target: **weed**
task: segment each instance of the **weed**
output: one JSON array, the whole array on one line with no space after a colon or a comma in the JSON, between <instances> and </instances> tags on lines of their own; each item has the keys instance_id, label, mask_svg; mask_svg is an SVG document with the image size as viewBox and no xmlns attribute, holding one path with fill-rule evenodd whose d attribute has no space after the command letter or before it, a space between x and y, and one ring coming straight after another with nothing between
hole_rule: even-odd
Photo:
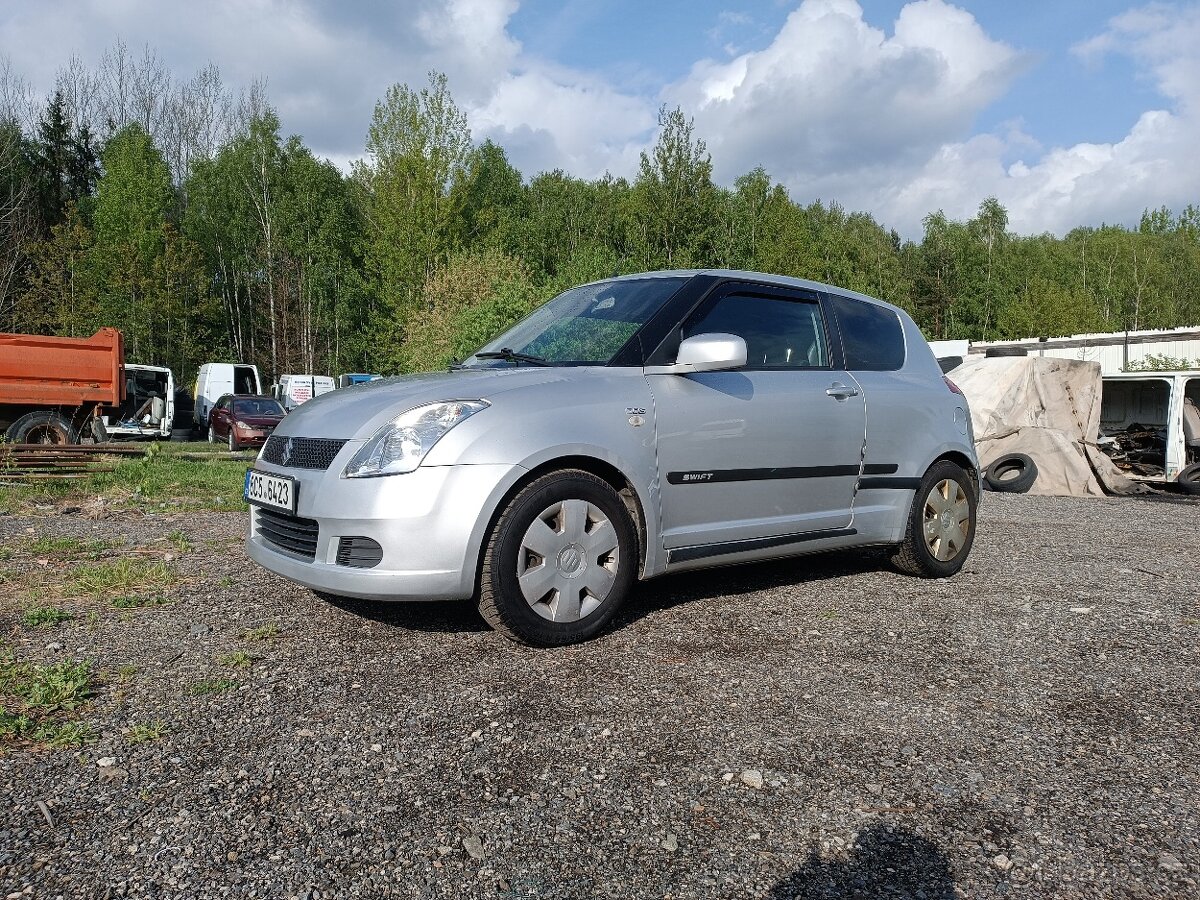
<instances>
[{"instance_id":1,"label":"weed","mask_svg":"<svg viewBox=\"0 0 1200 900\"><path fill-rule=\"evenodd\" d=\"M92 732L90 726L81 722L64 722L52 724L45 724L39 727L32 735L33 739L53 749L59 749L80 746L92 739Z\"/></svg>"},{"instance_id":2,"label":"weed","mask_svg":"<svg viewBox=\"0 0 1200 900\"><path fill-rule=\"evenodd\" d=\"M26 666L28 675L18 683L18 695L23 697L26 707L47 712L72 708L84 702L91 693L90 680L90 667L88 663L66 661L46 666L36 665Z\"/></svg>"},{"instance_id":3,"label":"weed","mask_svg":"<svg viewBox=\"0 0 1200 900\"><path fill-rule=\"evenodd\" d=\"M152 722L131 724L126 731L126 741L130 746L155 741L162 737L166 730L166 724L159 719Z\"/></svg>"},{"instance_id":4,"label":"weed","mask_svg":"<svg viewBox=\"0 0 1200 900\"><path fill-rule=\"evenodd\" d=\"M28 609L22 614L21 621L26 627L51 626L73 619L73 615L65 610L53 607L33 607Z\"/></svg>"},{"instance_id":5,"label":"weed","mask_svg":"<svg viewBox=\"0 0 1200 900\"><path fill-rule=\"evenodd\" d=\"M277 635L279 630L275 623L268 623L261 626L247 630L242 635L243 640L252 642L265 641L270 639Z\"/></svg>"},{"instance_id":6,"label":"weed","mask_svg":"<svg viewBox=\"0 0 1200 900\"><path fill-rule=\"evenodd\" d=\"M99 596L115 594L128 595L140 591L166 588L175 581L175 576L171 569L161 562L152 562L124 557L112 561L83 566L76 568L68 585L77 593Z\"/></svg>"},{"instance_id":7,"label":"weed","mask_svg":"<svg viewBox=\"0 0 1200 900\"><path fill-rule=\"evenodd\" d=\"M159 595L126 595L112 598L111 603L113 607L120 609L131 609L167 605L171 603L170 598Z\"/></svg>"},{"instance_id":8,"label":"weed","mask_svg":"<svg viewBox=\"0 0 1200 900\"><path fill-rule=\"evenodd\" d=\"M42 536L33 540L29 546L30 554L37 556L49 556L66 558L83 557L98 559L103 554L116 548L120 542L103 540L83 540L67 537Z\"/></svg>"},{"instance_id":9,"label":"weed","mask_svg":"<svg viewBox=\"0 0 1200 900\"><path fill-rule=\"evenodd\" d=\"M191 544L186 533L180 529L175 529L168 534L167 539L176 549L180 554L188 552L191 548Z\"/></svg>"},{"instance_id":10,"label":"weed","mask_svg":"<svg viewBox=\"0 0 1200 900\"><path fill-rule=\"evenodd\" d=\"M129 664L126 664L119 667L117 671L117 675L120 680L126 682L132 679L135 674L139 671L137 667Z\"/></svg>"},{"instance_id":11,"label":"weed","mask_svg":"<svg viewBox=\"0 0 1200 900\"><path fill-rule=\"evenodd\" d=\"M30 720L27 715L12 713L0 707L0 737L19 737L28 733L32 728Z\"/></svg>"},{"instance_id":12,"label":"weed","mask_svg":"<svg viewBox=\"0 0 1200 900\"><path fill-rule=\"evenodd\" d=\"M229 589L235 586L235 579L229 575L224 575L218 581L218 586L223 589Z\"/></svg>"},{"instance_id":13,"label":"weed","mask_svg":"<svg viewBox=\"0 0 1200 900\"><path fill-rule=\"evenodd\" d=\"M251 664L253 657L246 651L239 650L219 655L216 660L221 664L232 668L243 669L248 668Z\"/></svg>"},{"instance_id":14,"label":"weed","mask_svg":"<svg viewBox=\"0 0 1200 900\"><path fill-rule=\"evenodd\" d=\"M190 688L190 692L194 695L199 696L214 694L226 691L233 687L236 683L233 679L225 678L210 678L193 683Z\"/></svg>"}]
</instances>

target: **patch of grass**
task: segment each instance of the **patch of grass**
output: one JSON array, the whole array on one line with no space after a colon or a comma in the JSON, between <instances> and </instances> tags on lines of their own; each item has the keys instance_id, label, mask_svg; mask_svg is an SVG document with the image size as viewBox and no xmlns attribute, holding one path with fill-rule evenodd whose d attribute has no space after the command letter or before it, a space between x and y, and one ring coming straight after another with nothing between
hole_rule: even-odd
<instances>
[{"instance_id":1,"label":"patch of grass","mask_svg":"<svg viewBox=\"0 0 1200 900\"><path fill-rule=\"evenodd\" d=\"M192 694L198 696L210 695L227 691L236 685L235 680L228 678L209 678L193 683L189 689Z\"/></svg>"},{"instance_id":2,"label":"patch of grass","mask_svg":"<svg viewBox=\"0 0 1200 900\"><path fill-rule=\"evenodd\" d=\"M186 533L180 529L175 529L168 534L167 539L175 548L180 554L188 552L192 546Z\"/></svg>"},{"instance_id":3,"label":"patch of grass","mask_svg":"<svg viewBox=\"0 0 1200 900\"><path fill-rule=\"evenodd\" d=\"M126 664L119 667L117 671L117 676L119 680L126 682L132 679L138 672L138 667L130 664Z\"/></svg>"},{"instance_id":4,"label":"patch of grass","mask_svg":"<svg viewBox=\"0 0 1200 900\"><path fill-rule=\"evenodd\" d=\"M68 611L53 607L40 606L30 608L24 611L21 618L22 624L28 627L51 626L73 619L73 615Z\"/></svg>"},{"instance_id":5,"label":"patch of grass","mask_svg":"<svg viewBox=\"0 0 1200 900\"><path fill-rule=\"evenodd\" d=\"M217 583L219 588L226 589L233 588L236 582L233 576L225 575L220 578Z\"/></svg>"},{"instance_id":6,"label":"patch of grass","mask_svg":"<svg viewBox=\"0 0 1200 900\"><path fill-rule=\"evenodd\" d=\"M93 738L90 726L83 722L73 721L39 726L32 734L32 739L53 749L61 749L81 746Z\"/></svg>"},{"instance_id":7,"label":"patch of grass","mask_svg":"<svg viewBox=\"0 0 1200 900\"><path fill-rule=\"evenodd\" d=\"M112 465L113 471L92 474L85 478L67 481L38 481L7 486L0 494L0 512L11 514L27 511L39 504L84 501L103 496L111 500L136 497L137 504L168 502L181 511L204 510L247 510L241 494L249 458L236 463L226 460L225 448L193 443L150 445L151 455L144 459L123 457L101 458ZM211 453L214 458L199 460L179 458L179 454Z\"/></svg>"},{"instance_id":8,"label":"patch of grass","mask_svg":"<svg viewBox=\"0 0 1200 900\"><path fill-rule=\"evenodd\" d=\"M232 668L241 669L245 669L250 667L253 657L248 652L241 650L222 654L217 657L217 661L222 665Z\"/></svg>"},{"instance_id":9,"label":"patch of grass","mask_svg":"<svg viewBox=\"0 0 1200 900\"><path fill-rule=\"evenodd\" d=\"M82 566L75 569L68 583L69 588L77 593L95 596L116 595L129 595L165 589L176 580L172 570L163 563L123 557L115 560Z\"/></svg>"},{"instance_id":10,"label":"patch of grass","mask_svg":"<svg viewBox=\"0 0 1200 900\"><path fill-rule=\"evenodd\" d=\"M41 536L32 541L28 548L31 554L37 556L65 558L73 558L82 557L96 559L120 545L119 541L97 540L84 540L67 537Z\"/></svg>"},{"instance_id":11,"label":"patch of grass","mask_svg":"<svg viewBox=\"0 0 1200 900\"><path fill-rule=\"evenodd\" d=\"M242 636L243 640L251 642L257 642L269 640L278 634L278 626L274 623L267 623L258 627L246 630Z\"/></svg>"},{"instance_id":12,"label":"patch of grass","mask_svg":"<svg viewBox=\"0 0 1200 900\"><path fill-rule=\"evenodd\" d=\"M131 723L125 734L127 744L131 746L155 741L161 738L167 730L166 724L160 719L153 722L141 723Z\"/></svg>"},{"instance_id":13,"label":"patch of grass","mask_svg":"<svg viewBox=\"0 0 1200 900\"><path fill-rule=\"evenodd\" d=\"M90 727L71 718L71 714L85 703L92 694L91 666L85 662L64 662L48 665L18 662L10 655L0 656L0 738L6 742L31 741L53 748L77 746L90 738Z\"/></svg>"},{"instance_id":14,"label":"patch of grass","mask_svg":"<svg viewBox=\"0 0 1200 900\"><path fill-rule=\"evenodd\" d=\"M125 595L112 598L111 605L119 609L130 609L168 605L172 602L170 598L159 595Z\"/></svg>"}]
</instances>

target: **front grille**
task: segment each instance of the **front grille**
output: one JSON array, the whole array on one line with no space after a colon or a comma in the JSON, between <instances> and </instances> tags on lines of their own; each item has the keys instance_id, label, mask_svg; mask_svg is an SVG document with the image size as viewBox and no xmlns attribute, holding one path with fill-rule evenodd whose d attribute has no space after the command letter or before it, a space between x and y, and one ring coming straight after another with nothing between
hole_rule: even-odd
<instances>
[{"instance_id":1,"label":"front grille","mask_svg":"<svg viewBox=\"0 0 1200 900\"><path fill-rule=\"evenodd\" d=\"M315 558L319 528L318 523L314 520L292 516L260 507L256 509L255 522L258 534L266 541L287 552L301 556L311 560Z\"/></svg>"},{"instance_id":2,"label":"front grille","mask_svg":"<svg viewBox=\"0 0 1200 900\"><path fill-rule=\"evenodd\" d=\"M379 564L382 558L382 549L380 544L370 538L361 536L349 537L340 537L336 561L338 565L361 568L371 568Z\"/></svg>"},{"instance_id":3,"label":"front grille","mask_svg":"<svg viewBox=\"0 0 1200 900\"><path fill-rule=\"evenodd\" d=\"M347 441L339 439L292 437L271 435L266 442L261 458L264 462L285 467L319 470L326 470Z\"/></svg>"}]
</instances>

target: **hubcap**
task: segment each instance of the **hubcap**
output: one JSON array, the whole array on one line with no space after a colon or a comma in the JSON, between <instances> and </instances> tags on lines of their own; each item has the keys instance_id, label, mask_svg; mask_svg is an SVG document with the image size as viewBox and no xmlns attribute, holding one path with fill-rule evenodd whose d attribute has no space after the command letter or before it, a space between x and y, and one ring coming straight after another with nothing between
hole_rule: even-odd
<instances>
[{"instance_id":1,"label":"hubcap","mask_svg":"<svg viewBox=\"0 0 1200 900\"><path fill-rule=\"evenodd\" d=\"M585 500L572 499L554 503L533 520L522 539L517 562L518 583L525 600L538 615L555 622L574 622L586 617L599 608L612 590L619 564L619 544L614 526L599 507Z\"/></svg>"},{"instance_id":2,"label":"hubcap","mask_svg":"<svg viewBox=\"0 0 1200 900\"><path fill-rule=\"evenodd\" d=\"M939 561L949 561L958 555L966 545L971 526L969 501L961 485L952 479L944 479L934 486L925 499L923 511L923 533L926 544L931 554Z\"/></svg>"}]
</instances>

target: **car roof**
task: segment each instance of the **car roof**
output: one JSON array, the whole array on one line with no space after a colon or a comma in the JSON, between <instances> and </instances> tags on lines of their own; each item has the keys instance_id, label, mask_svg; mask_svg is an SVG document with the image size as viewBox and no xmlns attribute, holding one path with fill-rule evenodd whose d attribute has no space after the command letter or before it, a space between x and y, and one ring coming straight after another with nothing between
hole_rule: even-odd
<instances>
[{"instance_id":1,"label":"car roof","mask_svg":"<svg viewBox=\"0 0 1200 900\"><path fill-rule=\"evenodd\" d=\"M845 288L800 278L746 270L711 268L707 269L686 269L664 270L623 275L608 279L600 279L593 283L663 277L692 277L700 275L746 280L823 292L832 292L866 302L886 307L899 312L904 312L900 307L874 297Z\"/></svg>"}]
</instances>

